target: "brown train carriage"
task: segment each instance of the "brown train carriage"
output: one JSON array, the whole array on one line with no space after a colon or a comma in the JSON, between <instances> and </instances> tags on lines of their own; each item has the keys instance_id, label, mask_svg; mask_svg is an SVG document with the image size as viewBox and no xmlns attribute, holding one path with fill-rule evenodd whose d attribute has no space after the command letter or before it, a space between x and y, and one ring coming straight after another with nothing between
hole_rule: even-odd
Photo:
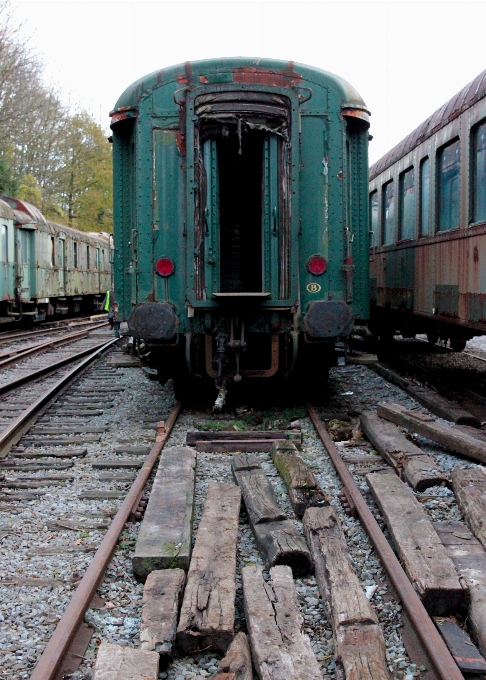
<instances>
[{"instance_id":1,"label":"brown train carriage","mask_svg":"<svg viewBox=\"0 0 486 680\"><path fill-rule=\"evenodd\" d=\"M474 336L486 334L486 71L483 72L370 168L370 226L371 330L375 336L389 340L397 331L407 338L419 333L425 333L431 343L441 339L449 342L453 350L462 351L467 340Z\"/></svg>"}]
</instances>

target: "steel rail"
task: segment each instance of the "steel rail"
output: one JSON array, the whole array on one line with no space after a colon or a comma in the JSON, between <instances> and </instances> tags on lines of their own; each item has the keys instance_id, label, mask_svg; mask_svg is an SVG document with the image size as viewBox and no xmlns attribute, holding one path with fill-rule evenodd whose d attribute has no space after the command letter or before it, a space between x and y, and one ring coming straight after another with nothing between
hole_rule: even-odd
<instances>
[{"instance_id":1,"label":"steel rail","mask_svg":"<svg viewBox=\"0 0 486 680\"><path fill-rule=\"evenodd\" d=\"M13 350L7 353L0 354L0 369L11 364L35 354L49 347L55 347L59 345L67 344L78 339L89 336L90 331L106 325L103 323L95 326L91 329L85 329L67 334L61 337L42 342L24 349Z\"/></svg>"},{"instance_id":2,"label":"steel rail","mask_svg":"<svg viewBox=\"0 0 486 680\"><path fill-rule=\"evenodd\" d=\"M83 620L84 615L111 559L119 537L131 512L135 501L143 489L156 462L168 438L181 409L181 403L177 402L165 425L164 431L159 433L153 446L110 526L86 571L35 668L29 680L56 680L61 664L77 631Z\"/></svg>"},{"instance_id":3,"label":"steel rail","mask_svg":"<svg viewBox=\"0 0 486 680\"><path fill-rule=\"evenodd\" d=\"M107 315L99 315L98 319L89 318L89 321L83 316L84 321L65 320L54 326L47 327L56 322L47 322L45 328L43 323L42 328L37 328L33 330L29 330L19 331L15 330L5 331L0 331L0 346L12 341L23 338L27 339L38 335L54 333L60 332L64 330L78 326L93 324L103 320L107 321Z\"/></svg>"},{"instance_id":4,"label":"steel rail","mask_svg":"<svg viewBox=\"0 0 486 680\"><path fill-rule=\"evenodd\" d=\"M441 680L464 680L464 677L431 619L374 517L354 481L348 469L313 406L308 402L306 406L314 426L330 457L346 490L355 506L362 524L375 548L382 563L409 617L418 637L422 643L438 675Z\"/></svg>"},{"instance_id":5,"label":"steel rail","mask_svg":"<svg viewBox=\"0 0 486 680\"><path fill-rule=\"evenodd\" d=\"M65 365L71 363L77 359L84 356L103 343L98 343L86 349L79 351L75 354L64 358L58 361L19 377L10 380L0 384L0 394L10 391L26 383L34 381L51 373L56 371Z\"/></svg>"},{"instance_id":6,"label":"steel rail","mask_svg":"<svg viewBox=\"0 0 486 680\"><path fill-rule=\"evenodd\" d=\"M117 342L118 338L114 338L108 341L88 349L89 356L78 365L73 368L54 384L47 389L42 395L14 419L10 423L0 434L0 459L5 457L11 448L31 425L41 409L57 396L58 392L78 374L84 369L106 349ZM71 361L76 360L87 352L83 351L72 358Z\"/></svg>"}]
</instances>

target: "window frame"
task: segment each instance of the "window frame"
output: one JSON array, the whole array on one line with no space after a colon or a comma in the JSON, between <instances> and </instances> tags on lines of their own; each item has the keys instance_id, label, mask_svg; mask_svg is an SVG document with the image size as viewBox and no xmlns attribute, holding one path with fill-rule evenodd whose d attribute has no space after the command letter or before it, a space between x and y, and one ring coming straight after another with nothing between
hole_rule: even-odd
<instances>
[{"instance_id":1,"label":"window frame","mask_svg":"<svg viewBox=\"0 0 486 680\"><path fill-rule=\"evenodd\" d=\"M369 221L370 243L371 248L375 247L379 247L381 239L380 238L380 197L378 188L376 188L369 193ZM376 197L376 230L373 229L373 214L372 205L373 197Z\"/></svg>"},{"instance_id":2,"label":"window frame","mask_svg":"<svg viewBox=\"0 0 486 680\"><path fill-rule=\"evenodd\" d=\"M468 226L473 226L486 223L486 215L481 219L475 219L475 204L477 192L476 186L477 184L477 134L480 127L484 126L486 131L486 117L477 122L471 127L469 139L469 154L470 158L469 169L469 198L468 221Z\"/></svg>"},{"instance_id":3,"label":"window frame","mask_svg":"<svg viewBox=\"0 0 486 680\"><path fill-rule=\"evenodd\" d=\"M416 206L417 202L416 181L415 165L411 165L399 174L398 181L398 235L397 242L406 241L412 241L416 239L417 226L416 223ZM413 236L403 236L404 203L405 194L404 191L404 181L405 175L410 172L414 173L413 174L414 204L412 216L413 220Z\"/></svg>"},{"instance_id":4,"label":"window frame","mask_svg":"<svg viewBox=\"0 0 486 680\"><path fill-rule=\"evenodd\" d=\"M382 185L381 215L381 246L387 246L396 243L396 225L395 182L393 177ZM386 211L387 191L387 187L391 185L393 186L393 204L394 208L393 215L393 229L392 240L388 243L386 243L387 229Z\"/></svg>"},{"instance_id":5,"label":"window frame","mask_svg":"<svg viewBox=\"0 0 486 680\"><path fill-rule=\"evenodd\" d=\"M460 229L461 223L461 184L462 180L461 155L461 140L458 134L437 148L435 159L436 159L435 182L435 234L442 234ZM446 149L458 144L459 154L459 182L458 199L459 203L458 212L458 225L448 228L441 228L441 217L442 213L441 208L441 192L443 187L442 178L443 176L441 171L442 163L442 155Z\"/></svg>"}]
</instances>

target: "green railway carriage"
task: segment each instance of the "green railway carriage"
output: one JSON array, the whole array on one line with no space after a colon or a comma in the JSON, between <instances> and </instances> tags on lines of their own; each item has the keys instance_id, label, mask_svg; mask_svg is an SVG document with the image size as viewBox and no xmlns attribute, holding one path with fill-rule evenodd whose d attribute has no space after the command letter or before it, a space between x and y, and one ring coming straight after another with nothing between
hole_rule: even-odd
<instances>
[{"instance_id":1,"label":"green railway carriage","mask_svg":"<svg viewBox=\"0 0 486 680\"><path fill-rule=\"evenodd\" d=\"M234 58L189 62L150 74L128 87L111 112L114 150L115 240L115 295L118 306L117 319L138 344L148 364L158 371L161 381L173 376L180 388L196 375L215 382L224 391L229 383L256 377L288 377L304 366L316 379L325 377L334 357L335 340L348 336L354 323L368 318L368 216L367 183L368 113L362 99L348 83L332 74L309 66L267 59Z\"/></svg>"},{"instance_id":2,"label":"green railway carriage","mask_svg":"<svg viewBox=\"0 0 486 680\"><path fill-rule=\"evenodd\" d=\"M48 221L36 207L22 200L10 196L0 195L0 324L15 322L28 324L80 313L91 314L102 310L104 296L111 287L112 277L112 238L110 234L84 232Z\"/></svg>"}]
</instances>

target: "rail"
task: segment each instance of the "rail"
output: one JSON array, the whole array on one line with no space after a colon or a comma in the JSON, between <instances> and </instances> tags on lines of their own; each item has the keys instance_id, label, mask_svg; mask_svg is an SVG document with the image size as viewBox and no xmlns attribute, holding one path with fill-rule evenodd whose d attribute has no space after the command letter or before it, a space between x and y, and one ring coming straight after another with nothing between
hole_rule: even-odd
<instances>
[{"instance_id":1,"label":"rail","mask_svg":"<svg viewBox=\"0 0 486 680\"><path fill-rule=\"evenodd\" d=\"M408 578L355 483L351 475L315 409L311 404L307 403L308 412L316 430L330 457L343 484L348 496L355 507L364 528L374 546L387 573L410 620L438 675L441 680L464 680L463 676Z\"/></svg>"},{"instance_id":2,"label":"rail","mask_svg":"<svg viewBox=\"0 0 486 680\"><path fill-rule=\"evenodd\" d=\"M162 431L158 432L157 439L113 520L106 534L78 586L32 674L29 680L56 680L61 664L77 631L83 620L83 617L102 578L115 549L119 537L131 512L145 485L159 455L163 448L178 417L182 404L178 402L168 418ZM455 676L450 677L454 680Z\"/></svg>"},{"instance_id":3,"label":"rail","mask_svg":"<svg viewBox=\"0 0 486 680\"><path fill-rule=\"evenodd\" d=\"M99 328L104 327L106 323L96 324L93 328L78 331L62 336L62 337L39 343L26 349L10 350L12 351L0 355L0 369L11 364L40 352L48 348L70 343L71 342L83 337L87 337L90 331Z\"/></svg>"},{"instance_id":4,"label":"rail","mask_svg":"<svg viewBox=\"0 0 486 680\"><path fill-rule=\"evenodd\" d=\"M69 358L70 361L74 361L87 354L90 354L81 363L73 368L59 380L47 390L12 421L0 434L0 458L5 457L11 448L27 429L31 426L32 422L37 416L40 410L50 402L59 392L64 387L104 351L118 341L117 337L82 351ZM62 363L66 363L65 359Z\"/></svg>"}]
</instances>

